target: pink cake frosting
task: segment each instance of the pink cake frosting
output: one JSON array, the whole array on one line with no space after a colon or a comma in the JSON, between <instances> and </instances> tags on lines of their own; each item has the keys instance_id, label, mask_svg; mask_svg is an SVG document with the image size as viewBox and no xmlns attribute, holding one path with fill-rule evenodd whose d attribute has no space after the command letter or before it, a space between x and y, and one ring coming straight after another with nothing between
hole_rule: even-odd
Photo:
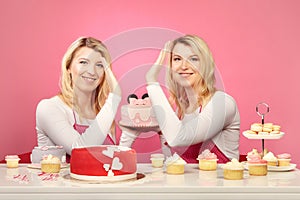
<instances>
[{"instance_id":1,"label":"pink cake frosting","mask_svg":"<svg viewBox=\"0 0 300 200\"><path fill-rule=\"evenodd\" d=\"M291 155L287 153L282 153L284 154L278 154L277 157L279 159L290 159L291 157Z\"/></svg>"},{"instance_id":2,"label":"pink cake frosting","mask_svg":"<svg viewBox=\"0 0 300 200\"><path fill-rule=\"evenodd\" d=\"M5 155L5 160L10 160L8 159L15 160L20 160L20 159L18 155L7 155L6 157Z\"/></svg>"},{"instance_id":3,"label":"pink cake frosting","mask_svg":"<svg viewBox=\"0 0 300 200\"><path fill-rule=\"evenodd\" d=\"M206 149L199 155L198 156L198 160L202 159L211 160L216 160L217 158L216 154L211 152L209 151L211 150Z\"/></svg>"},{"instance_id":4,"label":"pink cake frosting","mask_svg":"<svg viewBox=\"0 0 300 200\"><path fill-rule=\"evenodd\" d=\"M259 155L253 154L249 154L251 155L247 155L247 160L249 164L267 164L267 161L262 159L261 158Z\"/></svg>"}]
</instances>

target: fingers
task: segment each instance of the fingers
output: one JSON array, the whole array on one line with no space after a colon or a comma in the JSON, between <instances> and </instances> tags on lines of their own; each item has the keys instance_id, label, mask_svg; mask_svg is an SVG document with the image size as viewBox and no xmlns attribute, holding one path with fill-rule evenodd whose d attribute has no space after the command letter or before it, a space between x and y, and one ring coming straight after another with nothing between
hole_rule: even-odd
<instances>
[{"instance_id":1,"label":"fingers","mask_svg":"<svg viewBox=\"0 0 300 200\"><path fill-rule=\"evenodd\" d=\"M106 79L111 90L111 92L112 92L120 96L121 96L121 90L116 78L111 69L109 63L107 63L106 59L103 57L100 58L105 72L106 74L107 79Z\"/></svg>"},{"instance_id":2,"label":"fingers","mask_svg":"<svg viewBox=\"0 0 300 200\"><path fill-rule=\"evenodd\" d=\"M153 84L151 83L157 82L158 77L159 73L160 72L163 65L167 57L170 56L170 50L172 42L171 41L167 41L169 42L166 42L163 49L161 50L159 55L155 63L154 64L147 73L146 76L146 80L148 84Z\"/></svg>"},{"instance_id":3,"label":"fingers","mask_svg":"<svg viewBox=\"0 0 300 200\"><path fill-rule=\"evenodd\" d=\"M110 68L109 65L104 57L101 57L100 59L102 63L104 70L106 70Z\"/></svg>"},{"instance_id":4,"label":"fingers","mask_svg":"<svg viewBox=\"0 0 300 200\"><path fill-rule=\"evenodd\" d=\"M166 58L168 58L166 57L170 55L170 50L172 42L171 41L167 41L169 42L166 42L163 49L161 49L160 53L157 60L156 60L155 64L158 65L163 65L165 61Z\"/></svg>"}]
</instances>

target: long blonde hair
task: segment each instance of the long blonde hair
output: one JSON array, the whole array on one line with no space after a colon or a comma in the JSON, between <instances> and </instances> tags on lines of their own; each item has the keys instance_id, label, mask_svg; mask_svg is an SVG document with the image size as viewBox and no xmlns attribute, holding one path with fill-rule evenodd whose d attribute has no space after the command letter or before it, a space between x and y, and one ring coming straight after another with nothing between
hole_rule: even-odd
<instances>
[{"instance_id":1,"label":"long blonde hair","mask_svg":"<svg viewBox=\"0 0 300 200\"><path fill-rule=\"evenodd\" d=\"M101 54L106 60L110 68L112 68L111 63L111 58L107 48L101 41L96 39L92 37L80 37L71 44L64 55L62 60L61 69L60 86L61 92L60 90L59 96L67 105L73 109L78 109L76 102L76 97L74 91L71 74L68 71L70 67L72 61L76 53L79 49L83 47L87 47L92 49ZM96 115L100 111L104 104L111 90L106 79L106 75L104 72L104 77L98 86L95 91L95 99L94 108ZM113 123L111 129L113 135L115 131L115 123ZM80 116L80 111L79 114Z\"/></svg>"},{"instance_id":2,"label":"long blonde hair","mask_svg":"<svg viewBox=\"0 0 300 200\"><path fill-rule=\"evenodd\" d=\"M184 87L174 80L172 70L171 68L172 64L172 53L174 48L176 44L180 43L185 45L191 47L200 59L200 65L197 69L198 73L201 78L194 83L193 88L196 93L198 97L198 105L200 106L201 103L208 98L210 98L212 94L216 91L215 84L215 73L214 75L215 65L214 60L211 52L208 46L204 40L197 36L193 35L185 35L185 36L178 38L172 42L170 49L171 53L169 64L167 76L167 85L169 89L170 97L170 103L176 106L178 110L178 114L179 118L183 118L186 110L189 105L186 93Z\"/></svg>"}]
</instances>

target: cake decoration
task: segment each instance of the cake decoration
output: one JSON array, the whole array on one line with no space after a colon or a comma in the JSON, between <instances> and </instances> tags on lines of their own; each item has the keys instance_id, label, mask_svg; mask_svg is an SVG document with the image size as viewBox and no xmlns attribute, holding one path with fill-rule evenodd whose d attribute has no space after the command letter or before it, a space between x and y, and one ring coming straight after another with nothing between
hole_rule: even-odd
<instances>
[{"instance_id":1,"label":"cake decoration","mask_svg":"<svg viewBox=\"0 0 300 200\"><path fill-rule=\"evenodd\" d=\"M155 116L150 99L147 93L143 95L141 99L140 99L134 94L130 94L127 99L128 105L123 105L121 108L121 119L120 124L125 126L136 127L149 127L158 126L158 123Z\"/></svg>"}]
</instances>

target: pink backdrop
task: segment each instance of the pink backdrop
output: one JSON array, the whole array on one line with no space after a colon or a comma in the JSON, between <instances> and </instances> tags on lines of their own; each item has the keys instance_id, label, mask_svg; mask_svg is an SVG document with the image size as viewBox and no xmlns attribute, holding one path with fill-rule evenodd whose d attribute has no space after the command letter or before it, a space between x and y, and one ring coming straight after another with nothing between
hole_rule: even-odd
<instances>
[{"instance_id":1,"label":"pink backdrop","mask_svg":"<svg viewBox=\"0 0 300 200\"><path fill-rule=\"evenodd\" d=\"M212 49L216 62L219 74L219 85L236 99L241 115L241 131L248 129L251 123L261 121L254 108L258 102L265 101L270 105L271 111L266 117L266 121L280 124L286 134L281 140L266 140L265 147L276 153L288 152L292 154L294 163L300 164L300 154L297 146L300 139L299 132L299 119L297 115L299 111L300 93L298 77L300 70L299 50L300 42L299 14L300 1L294 0L227 0L145 1L115 1L87 0L83 1L63 0L12 0L10 1L1 1L0 16L1 35L0 39L1 49L1 104L0 161L7 154L18 154L30 151L36 144L35 119L35 108L40 99L52 96L57 93L61 59L68 45L79 36L93 36L105 41L113 55L114 60L113 67L122 87L124 96L122 103L124 103L127 93L134 91L140 94L144 92L144 74L158 54L157 48L162 47L164 42L184 33L196 34L204 38ZM160 145L154 133L144 133L134 145L139 154L139 159L146 161L151 152L159 151ZM261 141L247 139L241 135L241 153L245 153L253 148L261 149Z\"/></svg>"}]
</instances>

